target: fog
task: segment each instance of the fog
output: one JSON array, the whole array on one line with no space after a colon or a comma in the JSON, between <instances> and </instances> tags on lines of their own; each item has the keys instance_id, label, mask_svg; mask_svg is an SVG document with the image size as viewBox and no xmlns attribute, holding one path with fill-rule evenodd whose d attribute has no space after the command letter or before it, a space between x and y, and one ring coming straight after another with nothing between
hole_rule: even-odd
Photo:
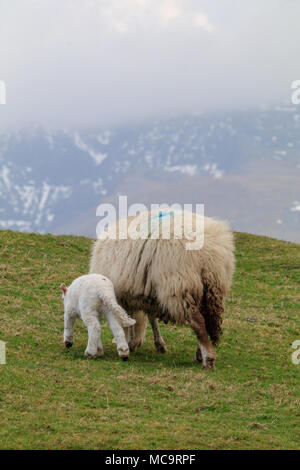
<instances>
[{"instance_id":1,"label":"fog","mask_svg":"<svg viewBox=\"0 0 300 470\"><path fill-rule=\"evenodd\" d=\"M207 110L253 107L283 102L290 102L292 81L300 78L299 63L300 36L299 32L300 2L288 0L154 0L0 0L0 79L6 83L6 105L0 105L0 129L46 124L52 127L85 127L123 125L131 121L174 114L199 112Z\"/></svg>"}]
</instances>

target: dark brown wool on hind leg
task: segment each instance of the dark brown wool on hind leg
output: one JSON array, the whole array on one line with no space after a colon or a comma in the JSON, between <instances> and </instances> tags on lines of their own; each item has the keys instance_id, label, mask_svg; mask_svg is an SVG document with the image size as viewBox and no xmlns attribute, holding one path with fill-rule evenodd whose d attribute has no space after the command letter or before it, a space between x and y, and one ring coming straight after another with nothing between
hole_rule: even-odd
<instances>
[{"instance_id":1,"label":"dark brown wool on hind leg","mask_svg":"<svg viewBox=\"0 0 300 470\"><path fill-rule=\"evenodd\" d=\"M204 287L204 294L202 299L201 310L204 316L205 320L206 329L211 339L213 345L217 345L220 339L222 332L221 326L222 324L222 315L224 311L223 304L223 296L220 288L216 287Z\"/></svg>"},{"instance_id":2,"label":"dark brown wool on hind leg","mask_svg":"<svg viewBox=\"0 0 300 470\"><path fill-rule=\"evenodd\" d=\"M189 319L190 325L192 329L195 333L197 337L198 341L198 345L196 351L196 359L198 362L202 362L204 368L210 369L214 368L215 354L214 350L209 339L208 332L207 332L205 319L198 307L196 303L193 305L189 303Z\"/></svg>"}]
</instances>

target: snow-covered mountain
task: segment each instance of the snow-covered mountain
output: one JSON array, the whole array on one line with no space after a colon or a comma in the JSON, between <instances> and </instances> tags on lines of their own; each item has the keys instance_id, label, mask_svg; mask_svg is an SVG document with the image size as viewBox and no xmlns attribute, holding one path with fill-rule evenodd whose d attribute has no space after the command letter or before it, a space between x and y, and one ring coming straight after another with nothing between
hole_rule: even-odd
<instances>
[{"instance_id":1,"label":"snow-covered mountain","mask_svg":"<svg viewBox=\"0 0 300 470\"><path fill-rule=\"evenodd\" d=\"M282 106L277 108L246 111L202 114L151 121L116 129L66 130L53 131L40 126L28 131L0 133L0 228L26 231L49 232L68 232L95 235L92 229L86 230L85 226L97 226L95 208L99 203L113 200L117 193L128 194L133 202L204 202L209 208L209 215L221 216L220 207L225 212L223 218L229 220L238 231L249 228L243 222L245 218L245 198L253 199L249 207L250 232L266 233L300 242L299 228L300 218L300 107ZM265 210L265 216L272 214L271 221L258 221ZM274 222L274 232L269 226Z\"/></svg>"}]
</instances>

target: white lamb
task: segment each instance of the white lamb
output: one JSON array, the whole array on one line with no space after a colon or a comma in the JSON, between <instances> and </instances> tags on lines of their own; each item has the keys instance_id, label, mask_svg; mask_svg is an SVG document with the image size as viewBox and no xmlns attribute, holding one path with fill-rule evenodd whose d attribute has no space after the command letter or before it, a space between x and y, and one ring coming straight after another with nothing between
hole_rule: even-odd
<instances>
[{"instance_id":1,"label":"white lamb","mask_svg":"<svg viewBox=\"0 0 300 470\"><path fill-rule=\"evenodd\" d=\"M88 329L88 344L84 354L88 357L93 357L103 354L103 348L101 340L101 332L100 315L104 314L116 341L118 354L123 360L127 360L129 355L129 349L122 326L127 327L132 326L136 323L117 302L115 295L113 283L107 278L99 274L88 274L75 279L68 288L64 283L60 286L64 303L64 342L67 348L72 347L74 332L74 324L77 318L81 318Z\"/></svg>"}]
</instances>

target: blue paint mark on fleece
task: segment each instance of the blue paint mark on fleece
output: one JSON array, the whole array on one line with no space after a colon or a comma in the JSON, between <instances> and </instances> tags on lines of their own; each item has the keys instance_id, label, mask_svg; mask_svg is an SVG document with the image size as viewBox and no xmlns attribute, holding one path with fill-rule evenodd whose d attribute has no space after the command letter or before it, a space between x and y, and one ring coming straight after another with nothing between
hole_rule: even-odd
<instances>
[{"instance_id":1,"label":"blue paint mark on fleece","mask_svg":"<svg viewBox=\"0 0 300 470\"><path fill-rule=\"evenodd\" d=\"M174 212L172 211L164 213L159 213L159 214L154 216L149 220L157 219L157 218L161 219L162 217L174 215Z\"/></svg>"}]
</instances>

